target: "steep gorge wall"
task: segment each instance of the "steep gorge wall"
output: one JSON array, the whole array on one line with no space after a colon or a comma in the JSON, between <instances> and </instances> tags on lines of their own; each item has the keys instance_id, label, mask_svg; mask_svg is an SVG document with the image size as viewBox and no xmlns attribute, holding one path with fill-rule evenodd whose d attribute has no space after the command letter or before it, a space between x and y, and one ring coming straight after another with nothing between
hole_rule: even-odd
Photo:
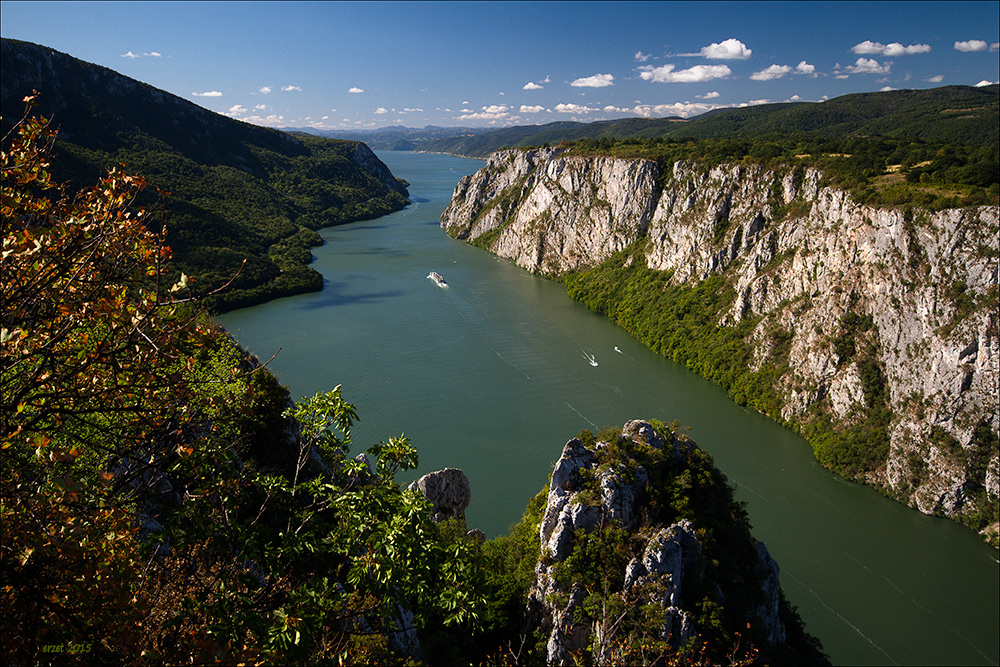
<instances>
[{"instance_id":1,"label":"steep gorge wall","mask_svg":"<svg viewBox=\"0 0 1000 667\"><path fill-rule=\"evenodd\" d=\"M735 291L734 303L719 317L719 325L758 322L747 339L755 364L765 364L774 354L774 330L786 332L787 371L777 380L782 412L774 417L796 426L824 415L837 430L864 418L870 372L878 377L891 410L885 463L863 473L862 479L924 512L952 516L994 512L1000 485L998 469L998 238L1000 231L997 207L905 212L856 204L844 192L823 186L820 172L806 169L769 170L742 164L708 168L680 161L664 172L655 161L562 156L557 149L496 152L481 171L460 181L440 223L451 235L475 243L532 271L554 276L595 268L625 248L635 249L624 261L644 260L650 269L669 272L671 284L694 284L718 273Z\"/></svg>"}]
</instances>

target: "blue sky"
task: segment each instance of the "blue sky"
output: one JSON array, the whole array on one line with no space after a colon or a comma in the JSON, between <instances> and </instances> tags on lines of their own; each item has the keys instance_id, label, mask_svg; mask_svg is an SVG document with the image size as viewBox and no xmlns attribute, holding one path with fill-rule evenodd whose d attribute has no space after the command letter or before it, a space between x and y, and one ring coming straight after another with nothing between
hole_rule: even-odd
<instances>
[{"instance_id":1,"label":"blue sky","mask_svg":"<svg viewBox=\"0 0 1000 667\"><path fill-rule=\"evenodd\" d=\"M212 110L255 123L279 127L370 128L395 125L504 126L567 120L589 121L629 117L692 116L714 108L793 100L818 101L849 93L958 84L973 85L1000 80L1000 2L718 2L377 2L373 3L15 2L0 2L1 35L43 44L166 90Z\"/></svg>"}]
</instances>

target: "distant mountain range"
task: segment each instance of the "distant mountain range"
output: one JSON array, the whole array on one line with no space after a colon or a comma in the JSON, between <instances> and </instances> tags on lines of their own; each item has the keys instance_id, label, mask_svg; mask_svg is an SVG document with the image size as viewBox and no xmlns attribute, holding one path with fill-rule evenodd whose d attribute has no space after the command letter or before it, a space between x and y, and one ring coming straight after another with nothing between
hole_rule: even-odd
<instances>
[{"instance_id":1,"label":"distant mountain range","mask_svg":"<svg viewBox=\"0 0 1000 667\"><path fill-rule=\"evenodd\" d=\"M901 90L847 95L819 103L784 103L716 110L687 120L675 117L656 119L633 118L585 123L563 121L537 126L517 126L472 135L428 140L415 150L482 158L501 148L536 146L580 139L676 138L752 137L779 134L798 134L829 137L878 136L907 140L981 146L996 145L1000 138L1000 128L997 123L999 85L982 87L950 86L924 90Z\"/></svg>"},{"instance_id":2,"label":"distant mountain range","mask_svg":"<svg viewBox=\"0 0 1000 667\"><path fill-rule=\"evenodd\" d=\"M226 282L247 258L234 290L216 302L216 307L231 308L322 287L322 276L306 266L311 257L307 247L322 242L314 231L323 226L373 217L401 208L407 204L406 189L364 144L288 133L241 122L207 110L181 98L107 69L40 45L3 38L0 48L3 63L0 87L3 134L23 115L23 97L37 89L40 104L32 113L49 117L59 131L52 171L58 181L70 181L73 188L94 185L108 167L121 163L132 173L146 177L152 185L166 191L168 243L174 250L174 269L190 274L195 289L203 293ZM146 206L158 206L157 194L150 188L140 202Z\"/></svg>"},{"instance_id":3,"label":"distant mountain range","mask_svg":"<svg viewBox=\"0 0 1000 667\"><path fill-rule=\"evenodd\" d=\"M465 138L492 131L492 128L450 127L442 127L430 125L421 128L413 128L397 126L366 130L322 130L311 128L283 128L288 132L309 134L338 139L364 142L374 150L403 151L419 150L422 145L429 141L442 139Z\"/></svg>"}]
</instances>

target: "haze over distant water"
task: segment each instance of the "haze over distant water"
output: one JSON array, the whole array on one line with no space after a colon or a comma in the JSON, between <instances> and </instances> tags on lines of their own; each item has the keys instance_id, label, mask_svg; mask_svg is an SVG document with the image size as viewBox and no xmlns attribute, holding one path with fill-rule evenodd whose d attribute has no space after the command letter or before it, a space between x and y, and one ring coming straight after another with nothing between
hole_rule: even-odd
<instances>
[{"instance_id":1,"label":"haze over distant water","mask_svg":"<svg viewBox=\"0 0 1000 667\"><path fill-rule=\"evenodd\" d=\"M270 366L297 397L343 384L345 398L357 404L361 420L354 433L356 451L405 431L419 449L421 466L412 476L449 466L465 469L474 493L468 523L496 536L520 516L528 499L543 487L564 442L581 430L620 424L633 417L678 419L738 486L738 497L746 501L753 530L780 563L784 590L837 664L996 664L1000 658L997 636L999 578L995 552L962 526L913 511L820 469L803 440L759 415L736 406L718 388L648 351L616 326L567 298L561 285L531 275L480 250L449 238L439 229L439 217L459 176L478 169L483 163L438 155L379 153L395 175L409 180L413 203L406 210L380 219L324 230L327 245L315 249L314 267L326 277L324 292L289 298L225 315L221 320L244 344L264 359L283 348ZM446 279L450 288L441 289L425 276L433 269Z\"/></svg>"}]
</instances>

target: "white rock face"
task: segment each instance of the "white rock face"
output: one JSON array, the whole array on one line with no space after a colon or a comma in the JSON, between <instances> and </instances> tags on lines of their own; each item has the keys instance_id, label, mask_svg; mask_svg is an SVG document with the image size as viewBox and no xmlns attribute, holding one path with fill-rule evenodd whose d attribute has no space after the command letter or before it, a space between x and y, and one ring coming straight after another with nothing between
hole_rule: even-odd
<instances>
[{"instance_id":1,"label":"white rock face","mask_svg":"<svg viewBox=\"0 0 1000 667\"><path fill-rule=\"evenodd\" d=\"M778 417L792 424L807 421L816 403L838 426L856 423L866 406L865 373L872 371L838 355L833 341L846 330L841 318L850 313L867 322L857 344L874 349L893 416L889 431L890 448L886 462L865 479L925 512L951 515L975 511L973 492L984 487L992 498L997 496L998 451L988 452L987 478L970 480L966 460L977 450L976 427L997 433L1000 368L998 297L1000 224L997 206L905 213L856 204L843 192L824 186L817 170L768 171L758 167L723 165L709 169L680 161L665 175L650 161L601 158L566 158L555 149L497 152L480 172L461 180L440 224L454 236L475 240L526 269L551 275L594 267L640 238L645 240L644 257L648 268L671 272L673 284L693 283L720 273L737 294L721 325L764 316L751 336L755 368L769 360L775 327L789 333L788 372L778 381L784 407Z\"/></svg>"},{"instance_id":2,"label":"white rock face","mask_svg":"<svg viewBox=\"0 0 1000 667\"><path fill-rule=\"evenodd\" d=\"M569 665L584 650L589 648L595 665L621 665L616 649L620 647L620 632L613 620L588 617L582 605L592 591L575 583L568 587L556 580L556 572L585 534L611 524L632 533L632 543L647 544L623 569L610 577L623 585L623 598L661 609L654 626L659 638L678 648L697 636L696 613L697 594L685 593L685 582L702 580L707 558L693 521L683 518L667 526L649 522L650 508L646 503L649 475L643 466L618 460L599 462L609 443L598 442L591 450L578 439L569 440L554 467L547 500L539 528L541 558L535 567L535 582L529 593L528 626L546 631L547 665ZM779 616L780 596L779 569L762 543L755 542L756 554L746 565L747 573L761 583L761 603L751 611L752 620L773 646L785 643L785 627ZM673 459L681 468L696 448L690 440L661 437L647 421L635 420L625 423L621 436L674 455ZM720 589L720 597L725 599L726 592Z\"/></svg>"}]
</instances>

